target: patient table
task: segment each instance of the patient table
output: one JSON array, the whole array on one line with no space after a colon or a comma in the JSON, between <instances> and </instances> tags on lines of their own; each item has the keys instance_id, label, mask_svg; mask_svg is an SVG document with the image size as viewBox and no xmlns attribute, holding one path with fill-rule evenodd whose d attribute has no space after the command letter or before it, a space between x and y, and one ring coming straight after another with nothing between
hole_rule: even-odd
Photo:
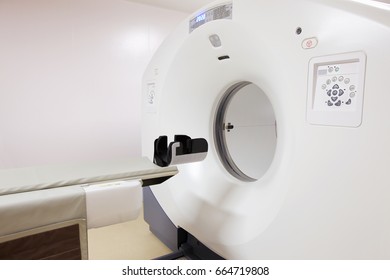
<instances>
[{"instance_id":1,"label":"patient table","mask_svg":"<svg viewBox=\"0 0 390 280\"><path fill-rule=\"evenodd\" d=\"M140 180L143 186L158 184L173 176L178 172L176 167L158 167L145 158L110 161L56 166L46 166L16 169L0 170L0 259L88 259L87 220L86 195L84 187L95 183L131 180Z\"/></svg>"}]
</instances>

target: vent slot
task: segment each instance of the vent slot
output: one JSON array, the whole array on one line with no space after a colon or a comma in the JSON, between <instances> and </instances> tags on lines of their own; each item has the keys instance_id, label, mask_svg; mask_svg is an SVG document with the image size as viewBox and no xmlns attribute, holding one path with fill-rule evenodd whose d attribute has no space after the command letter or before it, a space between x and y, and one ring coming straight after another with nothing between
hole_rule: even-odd
<instances>
[{"instance_id":1,"label":"vent slot","mask_svg":"<svg viewBox=\"0 0 390 280\"><path fill-rule=\"evenodd\" d=\"M222 61L225 60L230 59L230 56L226 55L218 57L218 60Z\"/></svg>"}]
</instances>

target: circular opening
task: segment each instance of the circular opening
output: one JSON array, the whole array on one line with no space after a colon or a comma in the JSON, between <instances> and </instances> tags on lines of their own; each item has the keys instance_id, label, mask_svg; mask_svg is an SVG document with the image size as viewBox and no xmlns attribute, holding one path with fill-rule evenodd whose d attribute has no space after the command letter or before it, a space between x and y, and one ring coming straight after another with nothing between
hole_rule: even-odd
<instances>
[{"instance_id":1,"label":"circular opening","mask_svg":"<svg viewBox=\"0 0 390 280\"><path fill-rule=\"evenodd\" d=\"M249 82L240 82L229 88L222 97L217 108L214 126L215 143L219 157L224 166L231 175L243 181L250 182L258 180L266 173L272 162L275 153L277 140L276 127L276 121L273 108L266 94L257 86Z\"/></svg>"}]
</instances>

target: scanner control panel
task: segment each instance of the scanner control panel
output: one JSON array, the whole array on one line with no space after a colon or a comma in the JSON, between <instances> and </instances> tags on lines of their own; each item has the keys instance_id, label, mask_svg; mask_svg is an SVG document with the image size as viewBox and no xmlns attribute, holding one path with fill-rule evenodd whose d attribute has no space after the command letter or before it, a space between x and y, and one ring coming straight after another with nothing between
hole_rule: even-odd
<instances>
[{"instance_id":1,"label":"scanner control panel","mask_svg":"<svg viewBox=\"0 0 390 280\"><path fill-rule=\"evenodd\" d=\"M309 64L309 74L307 114L308 123L321 125L359 127L362 121L363 100L364 88L365 64L366 58L364 53L359 52L313 58Z\"/></svg>"}]
</instances>

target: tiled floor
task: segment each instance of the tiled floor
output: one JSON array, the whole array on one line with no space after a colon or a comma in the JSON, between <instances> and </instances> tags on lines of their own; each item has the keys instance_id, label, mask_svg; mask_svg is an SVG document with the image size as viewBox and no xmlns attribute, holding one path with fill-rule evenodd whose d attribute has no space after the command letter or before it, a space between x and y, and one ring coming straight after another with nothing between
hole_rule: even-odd
<instances>
[{"instance_id":1,"label":"tiled floor","mask_svg":"<svg viewBox=\"0 0 390 280\"><path fill-rule=\"evenodd\" d=\"M154 258L171 253L171 250L162 243L149 231L149 226L143 221L143 214L142 212L137 220L115 225L97 229L92 229L88 231L88 239L89 259L94 260L145 260Z\"/></svg>"}]
</instances>

